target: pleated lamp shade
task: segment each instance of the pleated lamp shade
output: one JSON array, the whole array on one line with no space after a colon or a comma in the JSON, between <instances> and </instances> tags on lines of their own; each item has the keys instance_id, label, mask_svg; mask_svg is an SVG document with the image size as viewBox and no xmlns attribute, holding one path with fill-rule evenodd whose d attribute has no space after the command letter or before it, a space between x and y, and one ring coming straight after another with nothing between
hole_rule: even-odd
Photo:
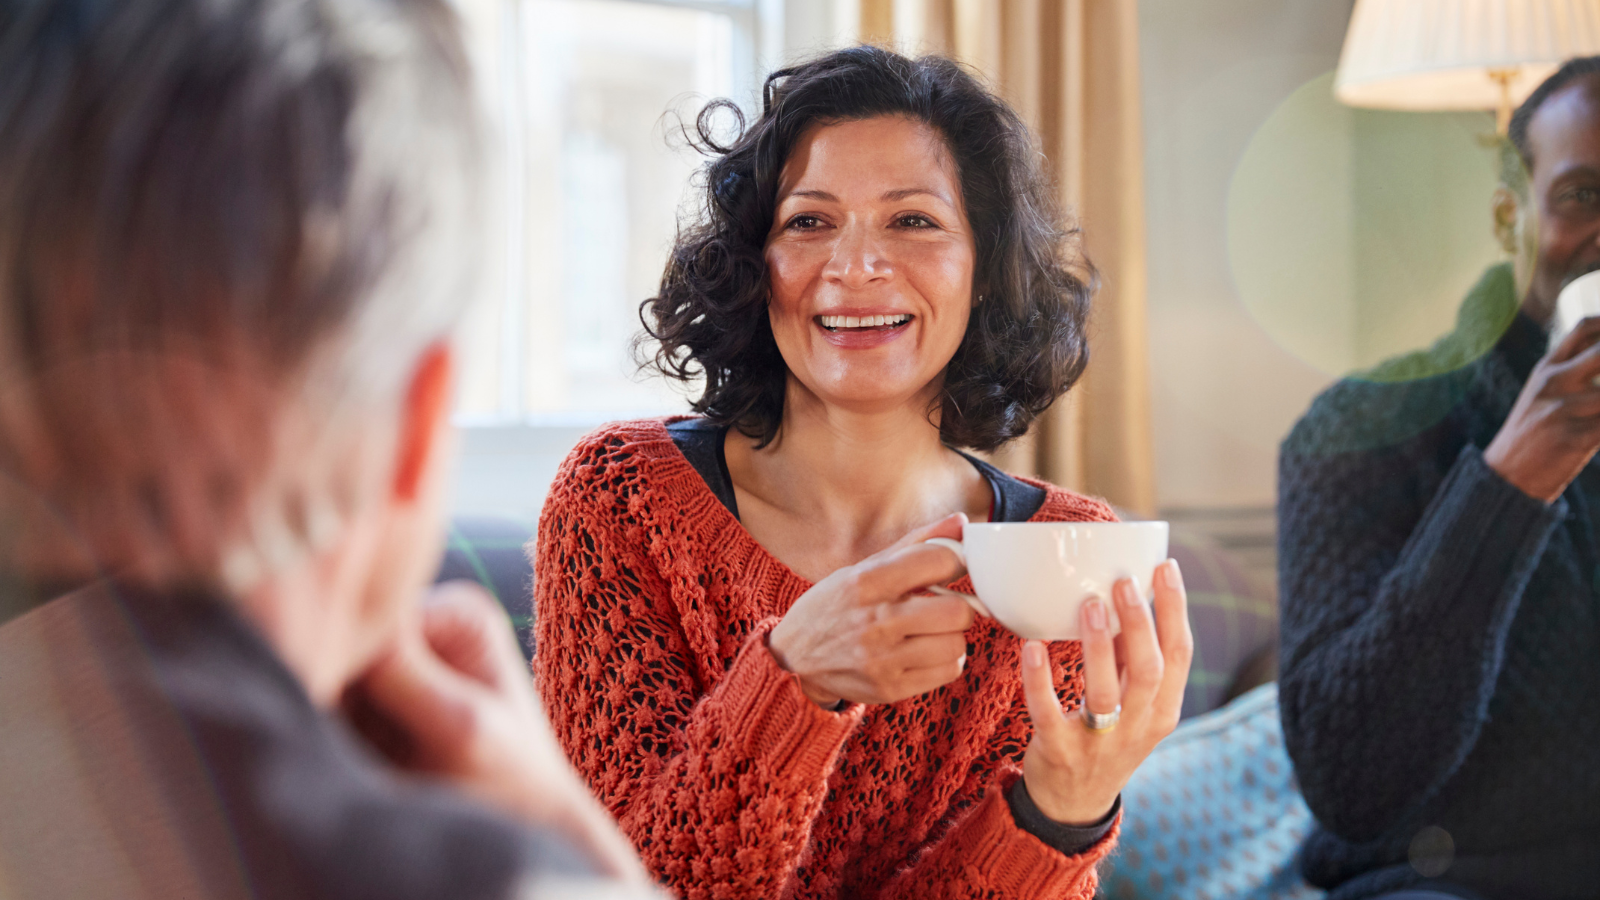
<instances>
[{"instance_id":1,"label":"pleated lamp shade","mask_svg":"<svg viewBox=\"0 0 1600 900\"><path fill-rule=\"evenodd\" d=\"M1335 80L1335 95L1351 106L1404 110L1500 109L1502 119L1565 59L1600 53L1600 0L1356 0Z\"/></svg>"}]
</instances>

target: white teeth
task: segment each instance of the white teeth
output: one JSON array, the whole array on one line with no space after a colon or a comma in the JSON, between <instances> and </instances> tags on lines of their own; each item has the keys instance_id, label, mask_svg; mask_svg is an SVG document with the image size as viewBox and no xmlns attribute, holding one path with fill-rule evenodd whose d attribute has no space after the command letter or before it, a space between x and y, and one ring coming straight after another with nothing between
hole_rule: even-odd
<instances>
[{"instance_id":1,"label":"white teeth","mask_svg":"<svg viewBox=\"0 0 1600 900\"><path fill-rule=\"evenodd\" d=\"M905 314L897 315L883 315L859 317L849 316L819 316L820 323L825 327L830 329L851 328L864 328L890 326L897 326L909 321L912 316Z\"/></svg>"}]
</instances>

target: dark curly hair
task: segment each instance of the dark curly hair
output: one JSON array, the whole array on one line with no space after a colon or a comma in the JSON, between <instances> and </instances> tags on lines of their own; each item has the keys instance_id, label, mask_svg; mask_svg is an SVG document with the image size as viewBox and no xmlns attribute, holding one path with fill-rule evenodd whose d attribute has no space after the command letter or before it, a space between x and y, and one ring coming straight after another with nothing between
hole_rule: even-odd
<instances>
[{"instance_id":1,"label":"dark curly hair","mask_svg":"<svg viewBox=\"0 0 1600 900\"><path fill-rule=\"evenodd\" d=\"M939 412L941 439L949 445L991 450L1026 433L1032 422L1075 383L1087 363L1086 321L1095 277L1093 267L1076 250L1077 229L1066 227L1029 131L1017 114L960 65L937 55L912 59L882 48L859 45L771 74L764 85L762 115L748 128L737 106L722 99L702 109L688 138L711 159L701 171L705 194L698 221L681 228L656 296L642 303L640 312L647 336L659 344L644 365L682 383L705 378L693 411L766 444L778 436L788 372L773 336L767 310L769 291L764 252L775 214L780 173L799 139L814 125L902 115L925 123L941 135L956 167L976 246L974 292L985 299L975 307L962 343L948 364ZM725 115L737 122L737 137L719 141L716 124Z\"/></svg>"}]
</instances>

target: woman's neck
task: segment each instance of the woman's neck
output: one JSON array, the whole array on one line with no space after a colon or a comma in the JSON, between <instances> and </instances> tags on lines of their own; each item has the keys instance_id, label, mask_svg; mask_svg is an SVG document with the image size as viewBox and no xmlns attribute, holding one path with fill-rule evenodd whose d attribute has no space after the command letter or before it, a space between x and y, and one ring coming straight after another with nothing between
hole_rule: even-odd
<instances>
[{"instance_id":1,"label":"woman's neck","mask_svg":"<svg viewBox=\"0 0 1600 900\"><path fill-rule=\"evenodd\" d=\"M791 382L777 439L761 450L736 431L730 431L726 444L727 460L743 524L767 550L811 582L889 546L912 529L959 510L980 521L987 516L992 491L975 467L941 443L938 428L925 411L932 396L887 409L854 410L828 404Z\"/></svg>"}]
</instances>

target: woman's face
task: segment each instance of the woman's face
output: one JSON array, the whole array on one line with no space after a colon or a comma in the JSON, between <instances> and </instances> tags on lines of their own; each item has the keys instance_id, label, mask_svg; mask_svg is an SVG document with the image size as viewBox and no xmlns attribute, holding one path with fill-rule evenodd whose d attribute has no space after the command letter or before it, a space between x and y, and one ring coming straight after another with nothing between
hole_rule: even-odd
<instances>
[{"instance_id":1,"label":"woman's face","mask_svg":"<svg viewBox=\"0 0 1600 900\"><path fill-rule=\"evenodd\" d=\"M973 300L974 240L962 201L959 178L940 135L923 123L897 115L814 127L798 142L780 178L777 209L765 252L770 281L769 316L776 342L794 380L824 403L864 412L880 411L911 402L927 405L942 387L943 372L965 334Z\"/></svg>"}]
</instances>

